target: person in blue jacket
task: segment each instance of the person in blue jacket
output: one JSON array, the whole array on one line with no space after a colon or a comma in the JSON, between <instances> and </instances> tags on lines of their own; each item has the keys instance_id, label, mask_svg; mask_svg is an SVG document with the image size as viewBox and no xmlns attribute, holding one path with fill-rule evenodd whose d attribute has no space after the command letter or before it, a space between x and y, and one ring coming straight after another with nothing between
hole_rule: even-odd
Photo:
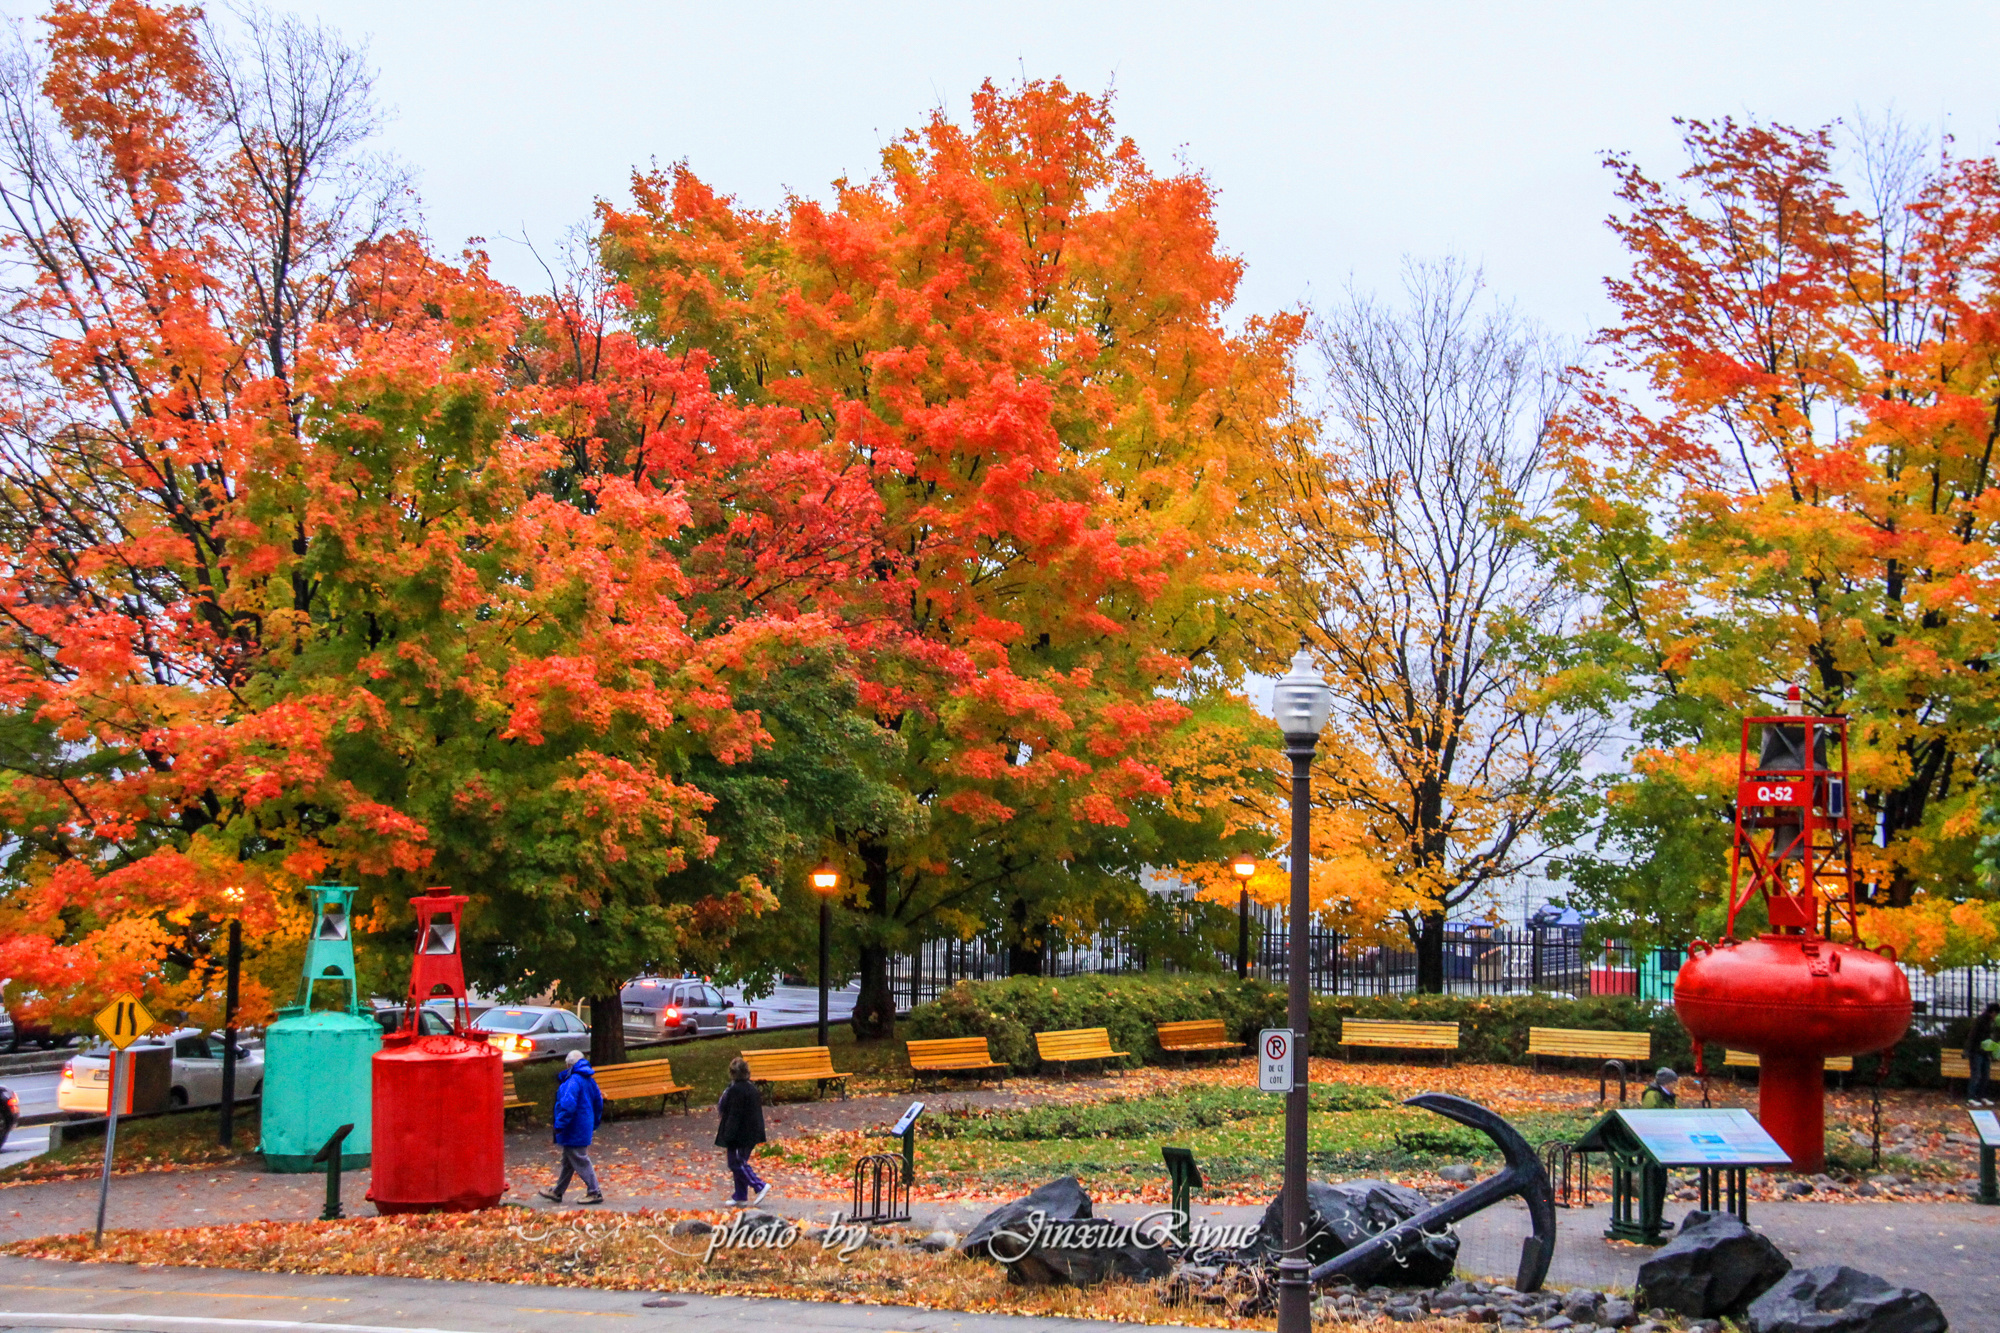
<instances>
[{"instance_id":1,"label":"person in blue jacket","mask_svg":"<svg viewBox=\"0 0 2000 1333\"><path fill-rule=\"evenodd\" d=\"M562 1148L560 1175L553 1189L539 1190L540 1197L560 1204L573 1175L579 1176L588 1191L581 1203L600 1204L603 1199L588 1153L595 1129L602 1120L604 1100L594 1076L594 1071L580 1050L567 1055L567 1067L559 1082L554 1103L554 1142Z\"/></svg>"}]
</instances>

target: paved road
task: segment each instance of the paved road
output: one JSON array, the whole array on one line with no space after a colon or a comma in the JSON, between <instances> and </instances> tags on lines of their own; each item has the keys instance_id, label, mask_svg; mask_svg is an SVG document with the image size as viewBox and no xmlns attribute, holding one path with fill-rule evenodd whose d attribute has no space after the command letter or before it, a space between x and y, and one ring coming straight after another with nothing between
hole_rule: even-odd
<instances>
[{"instance_id":1,"label":"paved road","mask_svg":"<svg viewBox=\"0 0 2000 1333\"><path fill-rule=\"evenodd\" d=\"M577 1333L786 1328L806 1333L1022 1333L1032 1330L1110 1330L1129 1326L1068 1319L981 1315L890 1307L676 1295L674 1307L647 1307L648 1293L385 1278L307 1278L247 1272L75 1265L0 1258L0 1329L101 1329L132 1333L247 1333L253 1330L284 1330L288 1333L429 1333Z\"/></svg>"},{"instance_id":2,"label":"paved road","mask_svg":"<svg viewBox=\"0 0 2000 1333\"><path fill-rule=\"evenodd\" d=\"M49 1072L0 1076L0 1083L12 1090L21 1102L21 1114L26 1115L57 1110L57 1092L61 1077L60 1070Z\"/></svg>"}]
</instances>

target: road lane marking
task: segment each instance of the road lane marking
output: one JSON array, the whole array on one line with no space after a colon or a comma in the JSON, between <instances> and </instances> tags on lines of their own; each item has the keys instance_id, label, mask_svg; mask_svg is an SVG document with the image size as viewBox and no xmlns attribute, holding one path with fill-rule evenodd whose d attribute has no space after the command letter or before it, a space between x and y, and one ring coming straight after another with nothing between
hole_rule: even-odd
<instances>
[{"instance_id":1,"label":"road lane marking","mask_svg":"<svg viewBox=\"0 0 2000 1333\"><path fill-rule=\"evenodd\" d=\"M218 1317L0 1311L0 1326L10 1323L41 1327L66 1328L105 1326L113 1329L130 1328L147 1331L170 1326L174 1328L215 1327L231 1329L276 1329L299 1330L303 1333L480 1333L476 1330L452 1330L410 1326L379 1326L358 1324Z\"/></svg>"},{"instance_id":2,"label":"road lane marking","mask_svg":"<svg viewBox=\"0 0 2000 1333\"><path fill-rule=\"evenodd\" d=\"M283 1294L228 1293L184 1289L162 1290L93 1287L85 1286L45 1286L0 1283L0 1290L55 1292L96 1296L119 1295L188 1297L205 1297L253 1300L278 1299L293 1299L335 1303L348 1303L353 1298Z\"/></svg>"}]
</instances>

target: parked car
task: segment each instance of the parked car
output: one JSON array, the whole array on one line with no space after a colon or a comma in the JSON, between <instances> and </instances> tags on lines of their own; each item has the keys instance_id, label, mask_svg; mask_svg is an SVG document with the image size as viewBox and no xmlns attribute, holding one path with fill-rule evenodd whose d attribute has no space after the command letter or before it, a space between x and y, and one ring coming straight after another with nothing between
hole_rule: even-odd
<instances>
[{"instance_id":1,"label":"parked car","mask_svg":"<svg viewBox=\"0 0 2000 1333\"><path fill-rule=\"evenodd\" d=\"M156 1031L134 1043L135 1047L172 1045L170 1101L175 1106L218 1104L221 1100L223 1052L221 1035L193 1027L163 1033ZM100 1042L70 1058L63 1068L56 1102L63 1111L106 1112L111 1049ZM264 1068L263 1049L238 1038L235 1089L238 1099L260 1095Z\"/></svg>"},{"instance_id":2,"label":"parked car","mask_svg":"<svg viewBox=\"0 0 2000 1333\"><path fill-rule=\"evenodd\" d=\"M7 1139L19 1118L19 1099L9 1088L0 1087L0 1150L4 1148Z\"/></svg>"},{"instance_id":3,"label":"parked car","mask_svg":"<svg viewBox=\"0 0 2000 1333\"><path fill-rule=\"evenodd\" d=\"M422 1035L450 1035L452 1031L449 1013L427 1004L419 1010L419 1030ZM380 1025L385 1036L400 1030L404 1022L405 1008L401 1006L388 1006L375 1009L373 1016Z\"/></svg>"},{"instance_id":4,"label":"parked car","mask_svg":"<svg viewBox=\"0 0 2000 1333\"><path fill-rule=\"evenodd\" d=\"M524 1006L496 1006L485 1011L471 1024L474 1035L484 1035L489 1043L499 1048L506 1062L515 1062L541 1055L566 1053L572 1050L589 1051L591 1040L588 1029L574 1013L558 1007L528 1005Z\"/></svg>"},{"instance_id":5,"label":"parked car","mask_svg":"<svg viewBox=\"0 0 2000 1333\"><path fill-rule=\"evenodd\" d=\"M17 1008L0 1015L0 1040L9 1052L19 1051L25 1045L33 1044L45 1050L52 1050L69 1045L77 1039L77 1033L62 1030L49 1022L27 1018L23 1010Z\"/></svg>"},{"instance_id":6,"label":"parked car","mask_svg":"<svg viewBox=\"0 0 2000 1333\"><path fill-rule=\"evenodd\" d=\"M698 978L639 977L621 991L621 1004L625 1012L624 1026L655 1038L670 1039L690 1038L702 1034L728 1031L735 1006L714 987Z\"/></svg>"}]
</instances>

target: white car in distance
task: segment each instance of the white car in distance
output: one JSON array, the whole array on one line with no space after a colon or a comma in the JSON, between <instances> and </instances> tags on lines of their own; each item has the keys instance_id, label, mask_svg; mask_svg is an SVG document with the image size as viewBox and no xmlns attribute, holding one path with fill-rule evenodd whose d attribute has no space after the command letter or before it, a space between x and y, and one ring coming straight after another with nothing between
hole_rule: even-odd
<instances>
[{"instance_id":1,"label":"white car in distance","mask_svg":"<svg viewBox=\"0 0 2000 1333\"><path fill-rule=\"evenodd\" d=\"M174 1107L220 1104L222 1092L222 1034L185 1027L166 1034L150 1034L134 1043L134 1048L172 1044L170 1101ZM110 1049L99 1042L65 1063L58 1089L57 1102L61 1110L101 1114L106 1113L110 1071ZM235 1085L237 1098L256 1097L261 1091L264 1057L261 1047L246 1044L239 1035Z\"/></svg>"}]
</instances>

